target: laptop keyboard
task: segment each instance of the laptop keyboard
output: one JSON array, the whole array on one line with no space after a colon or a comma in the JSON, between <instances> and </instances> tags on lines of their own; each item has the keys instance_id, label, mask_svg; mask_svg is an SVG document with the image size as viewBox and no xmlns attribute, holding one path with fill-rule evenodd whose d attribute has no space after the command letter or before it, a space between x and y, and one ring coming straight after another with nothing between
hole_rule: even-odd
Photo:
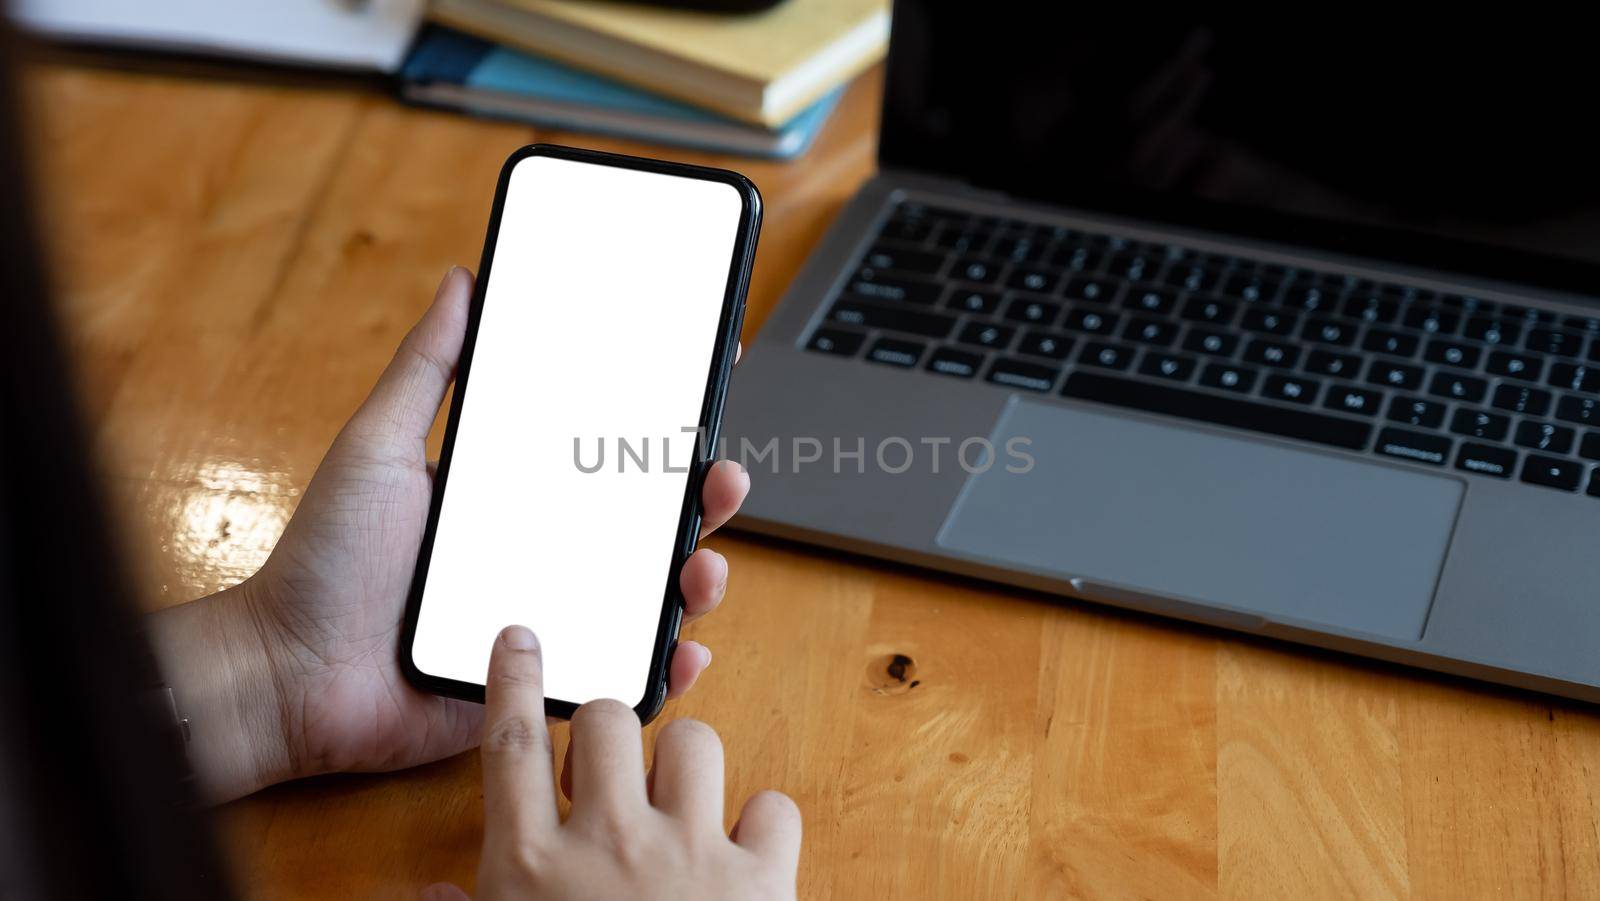
<instances>
[{"instance_id":1,"label":"laptop keyboard","mask_svg":"<svg viewBox=\"0 0 1600 901\"><path fill-rule=\"evenodd\" d=\"M805 343L809 350L925 372L928 377L986 381L1001 389L1047 393L1194 420L1600 497L1600 336L1600 317L1579 317L1399 284L1379 282L1020 220L902 202L892 211Z\"/></svg>"}]
</instances>

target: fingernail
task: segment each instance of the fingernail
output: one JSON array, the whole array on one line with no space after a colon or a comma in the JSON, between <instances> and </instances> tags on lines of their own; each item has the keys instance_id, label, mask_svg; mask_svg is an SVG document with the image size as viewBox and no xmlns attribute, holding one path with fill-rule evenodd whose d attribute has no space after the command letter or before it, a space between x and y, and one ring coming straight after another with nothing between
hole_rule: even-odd
<instances>
[{"instance_id":1,"label":"fingernail","mask_svg":"<svg viewBox=\"0 0 1600 901\"><path fill-rule=\"evenodd\" d=\"M501 638L506 646L515 650L527 651L536 650L539 646L536 636L530 629L519 625L513 625L504 629L501 634Z\"/></svg>"},{"instance_id":2,"label":"fingernail","mask_svg":"<svg viewBox=\"0 0 1600 901\"><path fill-rule=\"evenodd\" d=\"M702 645L700 646L704 652L705 660L702 668L709 666L712 660L712 653L709 647Z\"/></svg>"}]
</instances>

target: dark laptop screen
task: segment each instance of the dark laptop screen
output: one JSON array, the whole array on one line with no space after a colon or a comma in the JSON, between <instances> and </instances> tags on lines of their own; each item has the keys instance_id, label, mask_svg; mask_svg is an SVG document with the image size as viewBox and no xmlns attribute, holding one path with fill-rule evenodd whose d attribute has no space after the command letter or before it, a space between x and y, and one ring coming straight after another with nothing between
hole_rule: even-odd
<instances>
[{"instance_id":1,"label":"dark laptop screen","mask_svg":"<svg viewBox=\"0 0 1600 901\"><path fill-rule=\"evenodd\" d=\"M1557 286L1600 296L1600 129L1593 110L1600 77L1589 32L1572 21L1534 34L1498 16L1478 31L1440 26L1426 32L1392 21L1300 18L1267 26L1168 24L1157 7L1138 23L1097 24L1086 16L1039 16L1034 5L902 2L896 3L880 154L886 167L941 173L1023 197L1301 242Z\"/></svg>"}]
</instances>

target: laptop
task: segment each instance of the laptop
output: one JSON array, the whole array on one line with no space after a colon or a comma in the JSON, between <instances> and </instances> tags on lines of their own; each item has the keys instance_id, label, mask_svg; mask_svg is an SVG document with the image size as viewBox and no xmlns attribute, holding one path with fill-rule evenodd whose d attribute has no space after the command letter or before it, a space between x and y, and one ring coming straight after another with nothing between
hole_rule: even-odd
<instances>
[{"instance_id":1,"label":"laptop","mask_svg":"<svg viewBox=\"0 0 1600 901\"><path fill-rule=\"evenodd\" d=\"M902 0L895 9L883 104L878 173L850 199L759 333L736 374L721 448L752 470L756 486L737 523L750 530L981 579L1587 700L1600 701L1600 169L1600 139L1581 113L1587 51L1578 32L1407 31L1397 22L1295 20L1285 25L1126 23L1043 27L1020 9L985 20L961 5Z\"/></svg>"}]
</instances>

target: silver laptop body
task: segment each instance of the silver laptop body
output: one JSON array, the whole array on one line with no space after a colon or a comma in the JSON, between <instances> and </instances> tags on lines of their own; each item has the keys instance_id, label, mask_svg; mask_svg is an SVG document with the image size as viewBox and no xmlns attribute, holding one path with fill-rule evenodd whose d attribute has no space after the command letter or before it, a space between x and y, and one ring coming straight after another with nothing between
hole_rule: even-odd
<instances>
[{"instance_id":1,"label":"silver laptop body","mask_svg":"<svg viewBox=\"0 0 1600 901\"><path fill-rule=\"evenodd\" d=\"M1292 227L1272 236L1039 197L973 173L907 168L908 122L949 125L924 108L949 85L928 84L958 46L981 69L986 37L963 24L960 44L938 42L957 27L936 4L898 4L885 112L884 167L848 203L765 324L735 374L722 448L752 470L755 488L736 524L749 530L972 577L1592 701L1600 699L1600 305L1586 292L1320 246ZM1175 33L1172 43L1226 80L1238 43Z\"/></svg>"}]
</instances>

